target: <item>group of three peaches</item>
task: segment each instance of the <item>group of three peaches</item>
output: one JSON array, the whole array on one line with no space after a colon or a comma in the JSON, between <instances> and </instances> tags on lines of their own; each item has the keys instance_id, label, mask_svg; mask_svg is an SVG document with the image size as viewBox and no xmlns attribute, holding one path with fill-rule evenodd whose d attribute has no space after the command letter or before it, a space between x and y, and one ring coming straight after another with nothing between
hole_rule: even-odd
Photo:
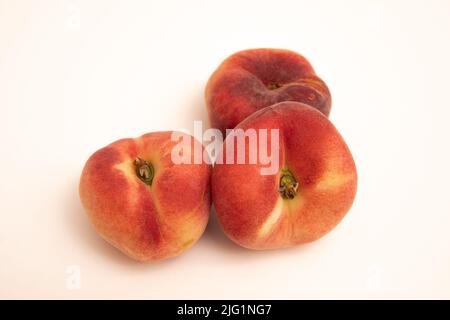
<instances>
[{"instance_id":1,"label":"group of three peaches","mask_svg":"<svg viewBox=\"0 0 450 320\"><path fill-rule=\"evenodd\" d=\"M228 146L228 152L235 156L239 148L262 148L263 144L255 144L244 138L243 143L226 144L227 140L237 138L230 129L245 131L277 130L277 151L278 167L273 174L260 174L265 164L259 158L255 162L217 161L212 165L205 161L189 161L178 163L173 162L173 148L180 142L173 140L173 132L156 132L144 134L140 137L119 140L95 152L87 161L82 172L79 187L81 201L96 230L104 239L130 257L140 261L155 261L179 255L194 245L203 233L208 222L212 201L222 230L234 242L246 248L259 250L283 248L313 241L325 235L339 223L352 205L356 193L357 175L353 158L344 140L328 118L331 106L331 97L328 87L315 73L309 62L302 56L292 51L277 49L252 49L238 52L225 59L208 80L205 96L211 127L220 130L226 138L216 158L224 155ZM189 140L194 149L205 150L201 142L184 133L177 135ZM195 155L182 150L189 159Z\"/></svg>"}]
</instances>

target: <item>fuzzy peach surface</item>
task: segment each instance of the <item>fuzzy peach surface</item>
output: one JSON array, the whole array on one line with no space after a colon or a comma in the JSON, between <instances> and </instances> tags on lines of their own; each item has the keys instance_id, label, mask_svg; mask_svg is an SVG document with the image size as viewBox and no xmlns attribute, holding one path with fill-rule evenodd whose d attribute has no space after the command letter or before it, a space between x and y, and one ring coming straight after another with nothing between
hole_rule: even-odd
<instances>
[{"instance_id":1,"label":"fuzzy peach surface","mask_svg":"<svg viewBox=\"0 0 450 320\"><path fill-rule=\"evenodd\" d=\"M171 140L171 132L156 132L147 134L135 139L127 139L119 140L95 152L86 163L80 179L79 192L82 203L98 233L107 241L129 256L140 261L155 261L179 255L192 246L204 232L209 216L211 202L210 197L210 180L211 166L205 163L199 164L173 164L170 151L177 142ZM134 162L137 156L153 164L155 174L151 187L142 182L136 174ZM192 144L200 143L192 138Z\"/></svg>"},{"instance_id":2,"label":"fuzzy peach surface","mask_svg":"<svg viewBox=\"0 0 450 320\"><path fill-rule=\"evenodd\" d=\"M293 51L282 49L261 48L245 50L235 53L223 61L210 77L205 90L205 98L212 127L219 128L223 133L227 129L231 129L254 112L268 106L285 101L295 101L307 104L317 109L327 116L329 115L331 106L331 94L326 84L315 73L313 68L306 58Z\"/></svg>"},{"instance_id":3,"label":"fuzzy peach surface","mask_svg":"<svg viewBox=\"0 0 450 320\"><path fill-rule=\"evenodd\" d=\"M331 122L316 109L297 102L283 102L260 110L239 124L237 128L245 129L279 129L279 148L280 167L276 175L261 175L262 164L216 164L213 171L212 182L212 190L213 200L219 221L225 233L234 241L242 246L253 249L270 249L287 247L316 240L326 234L338 224L350 208L355 196L357 184L357 175L354 161L346 143ZM297 195L292 199L285 199L280 195L279 186L282 169L288 169L299 183ZM247 150L249 146L248 139L246 145ZM222 152L227 148L225 143ZM227 139L233 138L229 135Z\"/></svg>"}]
</instances>

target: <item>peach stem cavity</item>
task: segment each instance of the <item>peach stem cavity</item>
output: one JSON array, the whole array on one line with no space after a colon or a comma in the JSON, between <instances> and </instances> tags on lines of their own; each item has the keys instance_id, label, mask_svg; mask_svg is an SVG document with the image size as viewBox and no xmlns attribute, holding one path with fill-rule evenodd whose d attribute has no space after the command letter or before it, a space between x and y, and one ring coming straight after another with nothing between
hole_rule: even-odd
<instances>
[{"instance_id":1,"label":"peach stem cavity","mask_svg":"<svg viewBox=\"0 0 450 320\"><path fill-rule=\"evenodd\" d=\"M136 173L140 180L144 182L146 184L150 186L151 186L154 176L154 170L153 165L149 162L138 157L137 157L134 162Z\"/></svg>"},{"instance_id":2,"label":"peach stem cavity","mask_svg":"<svg viewBox=\"0 0 450 320\"><path fill-rule=\"evenodd\" d=\"M283 86L279 83L275 82L271 82L267 84L267 88L270 90L274 90L282 87Z\"/></svg>"},{"instance_id":3,"label":"peach stem cavity","mask_svg":"<svg viewBox=\"0 0 450 320\"><path fill-rule=\"evenodd\" d=\"M293 175L291 171L285 168L286 169L282 169L279 185L279 192L283 199L293 199L296 195L299 187L299 183L298 182Z\"/></svg>"}]
</instances>

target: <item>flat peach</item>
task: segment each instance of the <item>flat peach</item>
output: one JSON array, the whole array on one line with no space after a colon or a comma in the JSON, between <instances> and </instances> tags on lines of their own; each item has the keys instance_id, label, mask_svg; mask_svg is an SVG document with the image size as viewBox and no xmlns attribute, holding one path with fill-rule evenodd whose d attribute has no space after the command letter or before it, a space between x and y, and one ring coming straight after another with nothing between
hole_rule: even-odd
<instances>
[{"instance_id":1,"label":"flat peach","mask_svg":"<svg viewBox=\"0 0 450 320\"><path fill-rule=\"evenodd\" d=\"M171 159L171 150L178 143L171 140L171 132L157 132L144 135L136 139L125 139L117 141L95 152L86 163L81 176L79 190L81 201L98 233L111 244L129 256L140 261L154 261L176 256L190 248L200 237L203 233L209 217L210 203L210 178L211 166L205 163L197 164L174 164ZM201 144L190 136L192 144Z\"/></svg>"},{"instance_id":2,"label":"flat peach","mask_svg":"<svg viewBox=\"0 0 450 320\"><path fill-rule=\"evenodd\" d=\"M321 113L312 107L296 102L283 102L258 111L239 124L236 129L256 129L279 130L279 140L267 144L279 142L279 167L274 175L261 175L261 168L265 167L260 160L254 164L231 164L227 162L215 164L212 177L212 195L219 222L227 236L240 245L252 249L271 249L288 247L316 240L332 230L342 219L350 208L355 196L357 184L357 175L355 165L349 149L341 136L331 122ZM228 140L236 138L230 133L217 157L221 158L227 151ZM244 146L248 152L252 147L247 138ZM232 150L236 156L238 144L235 143Z\"/></svg>"},{"instance_id":3,"label":"flat peach","mask_svg":"<svg viewBox=\"0 0 450 320\"><path fill-rule=\"evenodd\" d=\"M331 105L331 96L327 86L315 73L310 63L302 56L292 51L280 49L251 49L235 53L222 62L209 79L205 91L205 96L210 120L212 127L220 129L224 134L226 129L231 129L251 114L265 107L284 101L295 101L304 103L317 109L325 115L329 116Z\"/></svg>"}]
</instances>

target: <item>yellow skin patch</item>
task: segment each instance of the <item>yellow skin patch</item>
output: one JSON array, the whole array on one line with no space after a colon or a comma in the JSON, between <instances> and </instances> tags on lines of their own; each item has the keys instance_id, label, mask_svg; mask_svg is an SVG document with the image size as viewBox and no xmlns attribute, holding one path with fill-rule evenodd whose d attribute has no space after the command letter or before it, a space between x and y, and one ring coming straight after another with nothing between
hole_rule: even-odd
<instances>
[{"instance_id":1,"label":"yellow skin patch","mask_svg":"<svg viewBox=\"0 0 450 320\"><path fill-rule=\"evenodd\" d=\"M120 163L119 163L114 166L114 168L122 172L127 180L128 181L132 181L137 183L138 181L136 178L136 176L133 162L131 161L124 161Z\"/></svg>"},{"instance_id":2,"label":"yellow skin patch","mask_svg":"<svg viewBox=\"0 0 450 320\"><path fill-rule=\"evenodd\" d=\"M304 203L304 199L299 192L294 199L284 199L280 196L275 204L274 208L268 216L266 220L261 227L258 232L258 237L263 238L269 235L271 231L283 215L290 215L291 212L298 212L300 208Z\"/></svg>"},{"instance_id":3,"label":"yellow skin patch","mask_svg":"<svg viewBox=\"0 0 450 320\"><path fill-rule=\"evenodd\" d=\"M353 177L350 175L341 174L341 173L334 171L327 171L317 184L316 183L315 189L318 191L324 191L336 189L350 181Z\"/></svg>"},{"instance_id":4,"label":"yellow skin patch","mask_svg":"<svg viewBox=\"0 0 450 320\"><path fill-rule=\"evenodd\" d=\"M263 238L269 235L270 232L283 215L292 212L297 212L302 205L304 200L301 195L301 185L300 187L300 192L298 192L294 199L284 199L280 196L271 212L261 227L258 232L258 237ZM314 187L316 191L322 192L332 190L337 190L354 178L350 175L346 175L336 171L328 170Z\"/></svg>"},{"instance_id":5,"label":"yellow skin patch","mask_svg":"<svg viewBox=\"0 0 450 320\"><path fill-rule=\"evenodd\" d=\"M268 216L268 217L260 229L257 235L261 238L267 235L272 228L278 221L282 214L283 210L283 200L280 196L272 211Z\"/></svg>"}]
</instances>

